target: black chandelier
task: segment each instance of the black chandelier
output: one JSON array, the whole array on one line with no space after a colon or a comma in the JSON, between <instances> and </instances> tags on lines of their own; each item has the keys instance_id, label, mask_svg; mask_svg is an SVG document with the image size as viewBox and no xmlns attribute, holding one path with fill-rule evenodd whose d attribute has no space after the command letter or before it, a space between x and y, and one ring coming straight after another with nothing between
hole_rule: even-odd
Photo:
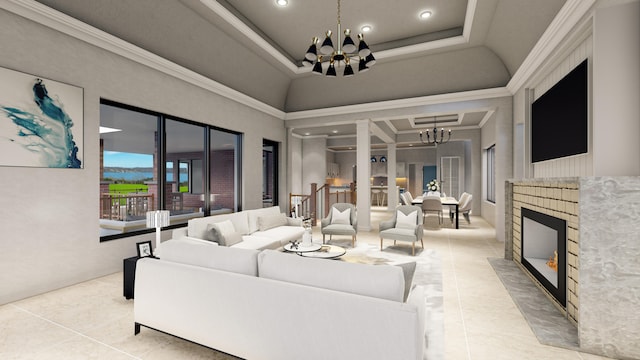
<instances>
[{"instance_id":1,"label":"black chandelier","mask_svg":"<svg viewBox=\"0 0 640 360\"><path fill-rule=\"evenodd\" d=\"M321 55L318 55L317 45L319 41L319 37L314 37L310 46L306 53L303 62L304 66L313 66L312 72L319 75L323 75L322 61L328 61L329 65L326 71L326 76L336 77L336 71L336 67L340 67L344 62L344 68L343 77L349 77L354 75L354 71L351 64L352 60L357 56L359 57L358 72L365 72L377 62L363 38L363 34L358 34L359 43L357 48L351 36L349 28L344 31L344 40L341 42L340 4L340 0L337 0L337 49L334 48L332 38L331 40L332 30L327 30L325 38L320 48Z\"/></svg>"},{"instance_id":2,"label":"black chandelier","mask_svg":"<svg viewBox=\"0 0 640 360\"><path fill-rule=\"evenodd\" d=\"M449 129L445 140L445 128L437 129L437 120L434 116L434 127L432 130L428 130L424 131L424 137L423 135L423 131L419 132L420 141L424 144L437 146L438 144L442 144L448 142L451 136L451 130Z\"/></svg>"}]
</instances>

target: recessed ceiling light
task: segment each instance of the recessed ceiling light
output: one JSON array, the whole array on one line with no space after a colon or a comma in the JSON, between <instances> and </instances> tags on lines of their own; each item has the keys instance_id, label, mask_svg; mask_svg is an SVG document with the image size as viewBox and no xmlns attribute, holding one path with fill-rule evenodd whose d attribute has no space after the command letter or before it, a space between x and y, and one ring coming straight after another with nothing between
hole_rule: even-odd
<instances>
[{"instance_id":1,"label":"recessed ceiling light","mask_svg":"<svg viewBox=\"0 0 640 360\"><path fill-rule=\"evenodd\" d=\"M361 31L364 33L369 32L372 30L372 26L370 25L365 25L361 27Z\"/></svg>"},{"instance_id":2,"label":"recessed ceiling light","mask_svg":"<svg viewBox=\"0 0 640 360\"><path fill-rule=\"evenodd\" d=\"M332 130L332 134L333 132L334 134L338 133L338 130Z\"/></svg>"},{"instance_id":3,"label":"recessed ceiling light","mask_svg":"<svg viewBox=\"0 0 640 360\"><path fill-rule=\"evenodd\" d=\"M430 18L432 16L432 12L427 10L428 11L424 11L419 14L419 18L422 20Z\"/></svg>"},{"instance_id":4,"label":"recessed ceiling light","mask_svg":"<svg viewBox=\"0 0 640 360\"><path fill-rule=\"evenodd\" d=\"M310 134L311 133L307 132L303 134L306 136L309 136Z\"/></svg>"},{"instance_id":5,"label":"recessed ceiling light","mask_svg":"<svg viewBox=\"0 0 640 360\"><path fill-rule=\"evenodd\" d=\"M288 0L276 0L276 4L282 7L283 7L288 5Z\"/></svg>"}]
</instances>

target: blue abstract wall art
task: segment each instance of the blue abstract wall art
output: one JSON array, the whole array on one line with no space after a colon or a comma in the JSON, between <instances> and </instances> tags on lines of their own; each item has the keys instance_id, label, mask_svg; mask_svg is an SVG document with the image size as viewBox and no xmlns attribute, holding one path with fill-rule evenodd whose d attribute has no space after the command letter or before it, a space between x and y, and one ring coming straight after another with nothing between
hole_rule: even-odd
<instances>
[{"instance_id":1,"label":"blue abstract wall art","mask_svg":"<svg viewBox=\"0 0 640 360\"><path fill-rule=\"evenodd\" d=\"M82 168L83 124L83 89L78 87L7 69L0 67L0 166L15 166L65 168Z\"/></svg>"}]
</instances>

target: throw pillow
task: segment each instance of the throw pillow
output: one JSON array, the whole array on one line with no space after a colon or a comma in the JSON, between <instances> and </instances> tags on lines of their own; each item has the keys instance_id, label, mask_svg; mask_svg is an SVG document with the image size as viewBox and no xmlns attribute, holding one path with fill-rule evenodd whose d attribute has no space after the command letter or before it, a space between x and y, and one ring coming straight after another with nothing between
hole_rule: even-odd
<instances>
[{"instance_id":1,"label":"throw pillow","mask_svg":"<svg viewBox=\"0 0 640 360\"><path fill-rule=\"evenodd\" d=\"M335 207L333 208L332 209L331 220L331 224L342 224L349 225L351 224L350 219L351 213L350 215L351 209L349 208L341 212L337 209Z\"/></svg>"},{"instance_id":2,"label":"throw pillow","mask_svg":"<svg viewBox=\"0 0 640 360\"><path fill-rule=\"evenodd\" d=\"M263 231L280 226L287 226L287 220L284 214L281 213L277 215L271 215L258 217L258 230Z\"/></svg>"},{"instance_id":3,"label":"throw pillow","mask_svg":"<svg viewBox=\"0 0 640 360\"><path fill-rule=\"evenodd\" d=\"M228 234L224 236L224 246L225 246L229 247L234 245L243 241L242 235L240 233L234 232Z\"/></svg>"},{"instance_id":4,"label":"throw pillow","mask_svg":"<svg viewBox=\"0 0 640 360\"><path fill-rule=\"evenodd\" d=\"M397 228L406 229L413 229L416 227L417 221L417 210L406 215L400 211L397 211L396 223L395 227Z\"/></svg>"},{"instance_id":5,"label":"throw pillow","mask_svg":"<svg viewBox=\"0 0 640 360\"><path fill-rule=\"evenodd\" d=\"M226 246L225 244L227 243L226 238L229 234L236 233L233 224L230 220L226 220L218 223L209 224L208 228L210 236L207 237L207 241L208 240L215 242L222 246Z\"/></svg>"}]
</instances>

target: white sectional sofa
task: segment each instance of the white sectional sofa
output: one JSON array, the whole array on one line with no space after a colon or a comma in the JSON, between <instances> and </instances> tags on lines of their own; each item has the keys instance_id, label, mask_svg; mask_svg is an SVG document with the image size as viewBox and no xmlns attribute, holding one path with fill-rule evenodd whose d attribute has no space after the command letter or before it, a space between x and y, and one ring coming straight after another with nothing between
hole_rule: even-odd
<instances>
[{"instance_id":1,"label":"white sectional sofa","mask_svg":"<svg viewBox=\"0 0 640 360\"><path fill-rule=\"evenodd\" d=\"M257 250L218 246L181 240L169 240L163 244L163 257L159 259L143 258L137 262L136 272L134 312L135 333L145 337L145 332L140 333L141 326L161 331L246 359L311 360L315 359L422 360L425 354L424 291L420 286L415 286L404 301L405 282L402 269L398 266L353 264L336 260L304 258L294 254L271 250Z\"/></svg>"},{"instance_id":2,"label":"white sectional sofa","mask_svg":"<svg viewBox=\"0 0 640 360\"><path fill-rule=\"evenodd\" d=\"M281 212L278 206L242 211L241 212L190 219L186 228L179 228L172 231L172 239L185 239L197 242L203 241L212 242L216 241L212 228L214 224L232 224L234 234L233 238L241 242L233 243L230 247L250 249L278 249L293 240L300 240L304 231L301 219L295 219L287 217Z\"/></svg>"}]
</instances>

